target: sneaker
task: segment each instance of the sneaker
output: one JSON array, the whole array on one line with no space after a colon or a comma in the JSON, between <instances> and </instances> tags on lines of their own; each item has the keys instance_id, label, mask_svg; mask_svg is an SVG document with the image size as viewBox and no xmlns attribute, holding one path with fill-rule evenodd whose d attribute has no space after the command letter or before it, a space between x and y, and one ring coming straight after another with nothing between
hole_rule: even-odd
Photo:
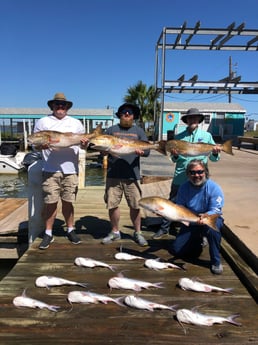
<instances>
[{"instance_id":1,"label":"sneaker","mask_svg":"<svg viewBox=\"0 0 258 345\"><path fill-rule=\"evenodd\" d=\"M135 230L134 234L134 238L136 243L137 243L141 246L147 246L148 244L148 243L145 239L141 232L136 232Z\"/></svg>"},{"instance_id":2,"label":"sneaker","mask_svg":"<svg viewBox=\"0 0 258 345\"><path fill-rule=\"evenodd\" d=\"M67 233L67 237L71 243L76 245L82 242L81 241L80 239L76 234L74 230L71 231Z\"/></svg>"},{"instance_id":3,"label":"sneaker","mask_svg":"<svg viewBox=\"0 0 258 345\"><path fill-rule=\"evenodd\" d=\"M218 274L216 275L222 274L223 270L223 266L220 264L218 265L212 265L211 268L211 272L214 274Z\"/></svg>"},{"instance_id":4,"label":"sneaker","mask_svg":"<svg viewBox=\"0 0 258 345\"><path fill-rule=\"evenodd\" d=\"M163 237L168 235L168 231L160 229L161 230L159 230L151 237L154 239L159 239Z\"/></svg>"},{"instance_id":5,"label":"sneaker","mask_svg":"<svg viewBox=\"0 0 258 345\"><path fill-rule=\"evenodd\" d=\"M48 248L49 247L50 243L54 242L54 237L52 236L50 236L46 234L45 233L42 241L39 246L39 249L43 250Z\"/></svg>"},{"instance_id":6,"label":"sneaker","mask_svg":"<svg viewBox=\"0 0 258 345\"><path fill-rule=\"evenodd\" d=\"M120 232L116 232L116 233L112 231L106 236L106 237L102 239L101 243L104 244L108 244L113 242L114 241L119 240L121 239L121 235Z\"/></svg>"}]
</instances>

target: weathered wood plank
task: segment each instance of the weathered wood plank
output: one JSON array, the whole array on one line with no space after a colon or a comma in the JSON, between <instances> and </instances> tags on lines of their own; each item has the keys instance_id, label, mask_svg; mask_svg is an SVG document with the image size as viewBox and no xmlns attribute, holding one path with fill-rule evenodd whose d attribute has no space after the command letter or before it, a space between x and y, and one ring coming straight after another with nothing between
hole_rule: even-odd
<instances>
[{"instance_id":1,"label":"weathered wood plank","mask_svg":"<svg viewBox=\"0 0 258 345\"><path fill-rule=\"evenodd\" d=\"M101 245L101 239L110 229L108 214L103 199L104 188L92 188L79 192L75 208L76 230L83 242L75 247L65 238L64 225L60 209L55 226L55 241L47 251L38 250L39 238L35 241L8 275L0 282L0 344L35 344L35 338L37 344L101 344L105 343L122 344L150 345L193 344L237 344L258 343L257 326L255 322L257 315L257 306L254 300L223 257L224 272L222 276L213 276L208 269L208 248L205 248L201 258L193 263L177 259L176 264L184 264L186 270L153 271L146 268L143 261L115 261L114 254L122 247L124 251L134 254L141 255L145 258L159 258L170 261L172 258L168 250L174 238L172 233L167 240L152 241L153 230L143 225L143 232L150 245L145 248L139 247L132 239L133 230L129 216L129 211L124 199L121 205L121 229L123 236L122 240L108 245ZM108 280L119 272L123 272L126 277L153 282L163 282L164 288L144 290L138 293L140 297L169 305L177 304L181 308L192 308L200 305L200 312L225 316L240 313L239 320L244 326L238 327L228 324L205 327L185 325L186 334L175 318L175 312L157 310L152 312L123 307L113 304L68 305L67 294L73 290L84 290L80 287L64 286L49 289L35 287L35 279L41 275L53 275L76 281L89 283L88 289L94 292L106 294L115 298L134 293L130 290L109 290ZM197 277L210 284L233 289L233 294L213 293L196 293L182 290L177 287L178 279L183 276L190 277ZM25 288L28 296L53 304L59 305L62 309L57 314L46 310L18 309L13 306L12 301L14 297L22 293ZM77 256L88 257L105 262L115 267L116 272L103 268L86 268L74 266L74 261Z\"/></svg>"}]
</instances>

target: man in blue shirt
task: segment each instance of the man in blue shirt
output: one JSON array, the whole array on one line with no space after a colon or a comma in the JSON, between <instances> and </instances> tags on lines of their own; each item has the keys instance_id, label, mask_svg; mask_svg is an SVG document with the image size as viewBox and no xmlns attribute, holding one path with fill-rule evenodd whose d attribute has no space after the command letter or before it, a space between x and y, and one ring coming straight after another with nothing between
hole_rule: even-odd
<instances>
[{"instance_id":1,"label":"man in blue shirt","mask_svg":"<svg viewBox=\"0 0 258 345\"><path fill-rule=\"evenodd\" d=\"M211 272L215 274L220 274L224 271L220 261L220 251L221 233L220 231L223 225L222 208L224 205L224 195L221 187L209 178L209 173L207 165L202 160L194 159L187 165L186 173L188 180L179 187L176 199L176 204L184 206L201 217L200 218L197 225L196 224L188 226L182 224L180 231L172 245L171 250L172 254L179 257L185 257L193 259L198 258L202 251L202 238L204 235L207 239L209 244L210 262ZM219 231L216 231L203 223L203 219L207 215L218 214L218 218L216 220L216 224Z\"/></svg>"},{"instance_id":2,"label":"man in blue shirt","mask_svg":"<svg viewBox=\"0 0 258 345\"><path fill-rule=\"evenodd\" d=\"M204 121L204 115L200 113L198 109L194 108L190 108L180 119L187 125L186 129L175 136L175 140L181 140L186 141L192 143L203 143L215 145L209 157L205 156L197 156L194 158L203 160L207 164L209 159L214 162L218 161L220 158L220 147L216 145L211 134L210 133L199 128L199 124ZM193 157L184 156L179 154L175 149L172 149L171 154L171 160L176 164L173 178L170 193L169 200L173 201L175 199L179 186L187 180L186 172L186 168L188 164L193 158ZM153 239L159 239L168 234L170 229L171 221L164 219L163 220L160 228L155 235L154 233Z\"/></svg>"}]
</instances>

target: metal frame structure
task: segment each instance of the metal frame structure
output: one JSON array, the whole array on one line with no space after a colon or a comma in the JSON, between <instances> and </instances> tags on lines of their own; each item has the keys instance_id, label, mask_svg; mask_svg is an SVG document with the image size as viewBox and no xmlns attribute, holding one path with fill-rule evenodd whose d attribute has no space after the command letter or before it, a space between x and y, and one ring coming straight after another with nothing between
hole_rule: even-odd
<instances>
[{"instance_id":1,"label":"metal frame structure","mask_svg":"<svg viewBox=\"0 0 258 345\"><path fill-rule=\"evenodd\" d=\"M223 93L229 95L229 103L231 98L231 94L258 94L258 82L241 82L241 76L236 77L231 73L226 77L218 81L198 81L198 75L194 75L191 79L186 80L184 75L180 76L177 80L172 80L166 79L165 73L166 67L166 54L167 50L178 50L223 51L243 51L245 52L258 51L258 30L249 30L245 29L245 22L236 27L234 22L224 29L220 28L201 28L201 23L198 21L194 27L188 29L186 21L180 28L170 27L165 27L160 35L156 45L155 54L156 63L155 70L155 92L161 96L161 120L159 123L159 135L161 135L162 129L162 116L164 109L164 97L165 93L207 93L214 94ZM161 62L161 79L159 75L158 67ZM154 111L156 121L157 118L156 105ZM233 41L238 41L241 36L241 43ZM198 38L202 42L198 44Z\"/></svg>"}]
</instances>

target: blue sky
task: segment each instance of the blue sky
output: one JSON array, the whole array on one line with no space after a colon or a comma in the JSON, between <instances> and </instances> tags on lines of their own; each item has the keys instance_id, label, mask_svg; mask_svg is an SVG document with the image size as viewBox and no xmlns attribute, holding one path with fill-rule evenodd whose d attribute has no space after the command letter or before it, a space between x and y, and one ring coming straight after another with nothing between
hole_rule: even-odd
<instances>
[{"instance_id":1,"label":"blue sky","mask_svg":"<svg viewBox=\"0 0 258 345\"><path fill-rule=\"evenodd\" d=\"M47 100L51 99L56 92L64 92L69 100L73 100L75 108L103 108L109 105L116 110L122 102L128 88L135 85L140 79L149 86L154 84L155 64L155 47L163 27L179 27L186 21L188 27L193 27L200 19L202 28L225 28L234 21L238 25L245 21L245 29L258 29L257 15L258 7L258 0L213 1L198 0L0 0L0 39L1 45L0 68L0 107L46 107ZM242 81L258 81L258 52L229 52L218 54L203 55L203 52L176 52L171 59L168 69L171 74L168 79L176 79L185 72L187 79L197 73L200 80L218 80L228 75L229 67L229 56L232 56L233 70L242 77ZM167 95L166 101L227 102L227 96L188 95L183 97L175 94ZM258 118L258 96L232 95L232 102L241 104L252 117Z\"/></svg>"}]
</instances>

